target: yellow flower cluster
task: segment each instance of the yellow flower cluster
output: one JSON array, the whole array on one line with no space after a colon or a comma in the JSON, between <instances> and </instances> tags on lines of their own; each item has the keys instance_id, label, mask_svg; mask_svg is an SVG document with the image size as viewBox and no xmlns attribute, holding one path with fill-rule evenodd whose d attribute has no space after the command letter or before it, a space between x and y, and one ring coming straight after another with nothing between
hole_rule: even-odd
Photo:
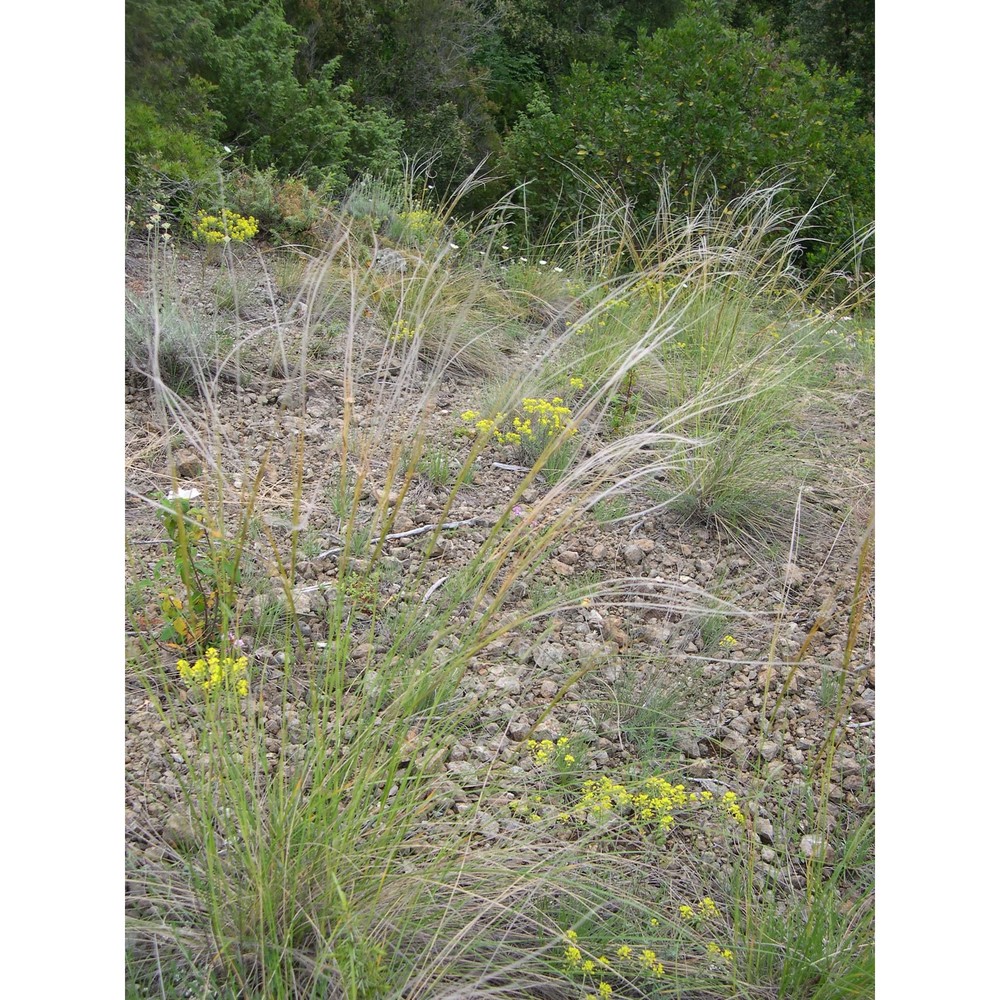
<instances>
[{"instance_id":1,"label":"yellow flower cluster","mask_svg":"<svg viewBox=\"0 0 1000 1000\"><path fill-rule=\"evenodd\" d=\"M652 949L644 948L638 951L628 944L623 944L617 948L615 955L617 959L626 964L616 969L611 959L602 954L595 959L584 958L576 931L568 930L564 934L568 944L564 952L565 962L569 969L584 976L585 983L596 985L596 993L585 993L585 1000L596 1000L614 996L614 987L603 977L618 978L626 982L633 982L636 973L659 978L665 976L665 966Z\"/></svg>"},{"instance_id":2,"label":"yellow flower cluster","mask_svg":"<svg viewBox=\"0 0 1000 1000\"><path fill-rule=\"evenodd\" d=\"M588 780L583 784L583 794L577 806L577 812L602 817L615 812L631 817L641 827L667 832L675 822L674 814L678 809L707 800L693 793L688 793L682 784L673 785L664 778L652 777L646 780L639 791L634 792L606 776L602 776L598 781Z\"/></svg>"},{"instance_id":3,"label":"yellow flower cluster","mask_svg":"<svg viewBox=\"0 0 1000 1000\"><path fill-rule=\"evenodd\" d=\"M644 949L639 956L639 964L655 975L660 976L664 975L664 966L658 959L655 952L650 949Z\"/></svg>"},{"instance_id":4,"label":"yellow flower cluster","mask_svg":"<svg viewBox=\"0 0 1000 1000\"><path fill-rule=\"evenodd\" d=\"M220 658L218 650L210 647L205 653L205 657L192 664L183 659L177 662L177 668L181 678L190 689L198 685L207 692L211 692L224 685L231 686L241 696L248 694L249 686L246 675L248 663L246 655L234 660L231 656Z\"/></svg>"},{"instance_id":5,"label":"yellow flower cluster","mask_svg":"<svg viewBox=\"0 0 1000 1000\"><path fill-rule=\"evenodd\" d=\"M411 341L421 332L423 328L422 324L418 324L414 327L410 327L405 321L399 320L395 320L390 329L390 339L393 343L397 343L401 341Z\"/></svg>"},{"instance_id":6,"label":"yellow flower cluster","mask_svg":"<svg viewBox=\"0 0 1000 1000\"><path fill-rule=\"evenodd\" d=\"M253 216L245 217L224 207L221 217L202 211L198 213L191 233L196 241L212 245L235 243L244 243L257 235L259 227L258 222Z\"/></svg>"},{"instance_id":7,"label":"yellow flower cluster","mask_svg":"<svg viewBox=\"0 0 1000 1000\"><path fill-rule=\"evenodd\" d=\"M733 959L733 952L729 949L722 949L719 945L714 942L710 942L706 948L710 960L720 961L731 963Z\"/></svg>"},{"instance_id":8,"label":"yellow flower cluster","mask_svg":"<svg viewBox=\"0 0 1000 1000\"><path fill-rule=\"evenodd\" d=\"M695 922L702 919L712 919L721 915L716 904L711 897L704 897L697 903L697 910L688 904L684 904L679 907L679 913L684 921Z\"/></svg>"},{"instance_id":9,"label":"yellow flower cluster","mask_svg":"<svg viewBox=\"0 0 1000 1000\"><path fill-rule=\"evenodd\" d=\"M574 333L578 336L584 336L592 333L599 329L607 326L607 321L603 318L598 320L592 321L577 327Z\"/></svg>"},{"instance_id":10,"label":"yellow flower cluster","mask_svg":"<svg viewBox=\"0 0 1000 1000\"><path fill-rule=\"evenodd\" d=\"M732 635L726 634L719 642L720 647L730 649L735 648L738 644L738 642Z\"/></svg>"},{"instance_id":11,"label":"yellow flower cluster","mask_svg":"<svg viewBox=\"0 0 1000 1000\"><path fill-rule=\"evenodd\" d=\"M564 418L571 416L571 410L565 406L562 397L555 396L551 401L541 398L524 398L521 405L522 411L529 416L528 424L530 425L532 416L536 416L546 436L553 436L566 426Z\"/></svg>"},{"instance_id":12,"label":"yellow flower cluster","mask_svg":"<svg viewBox=\"0 0 1000 1000\"><path fill-rule=\"evenodd\" d=\"M567 966L571 969L582 974L586 977L592 977L598 972L598 968L607 969L611 967L611 961L602 955L596 959L584 958L581 950L578 945L578 935L575 930L570 929L565 932L565 937L568 944L564 952L564 958ZM602 979L597 983L598 996L602 998L611 997L613 993L613 987ZM597 999L594 994L586 994L587 998Z\"/></svg>"},{"instance_id":13,"label":"yellow flower cluster","mask_svg":"<svg viewBox=\"0 0 1000 1000\"><path fill-rule=\"evenodd\" d=\"M467 423L472 423L480 434L492 438L500 445L522 445L528 440L546 441L567 428L566 420L571 414L570 408L564 405L563 398L558 396L548 399L527 397L522 399L520 408L522 415L513 415L508 430L507 423L508 414L500 413L488 418L482 417L479 411L469 409L461 414L461 419ZM577 429L573 428L569 432L574 435Z\"/></svg>"},{"instance_id":14,"label":"yellow flower cluster","mask_svg":"<svg viewBox=\"0 0 1000 1000\"><path fill-rule=\"evenodd\" d=\"M533 755L536 762L542 764L547 762L557 749L561 749L565 747L569 744L569 737L559 737L557 741L546 739L539 741L532 739L526 740L526 745L528 749ZM572 758L567 762L572 763ZM571 757L568 753L566 756Z\"/></svg>"},{"instance_id":15,"label":"yellow flower cluster","mask_svg":"<svg viewBox=\"0 0 1000 1000\"><path fill-rule=\"evenodd\" d=\"M403 226L406 235L415 240L421 242L439 238L443 230L444 222L436 214L422 208L400 213L399 219Z\"/></svg>"},{"instance_id":16,"label":"yellow flower cluster","mask_svg":"<svg viewBox=\"0 0 1000 1000\"><path fill-rule=\"evenodd\" d=\"M745 816L742 812L737 800L736 794L731 791L727 791L723 797L723 804L728 812L737 822L741 824L745 823Z\"/></svg>"},{"instance_id":17,"label":"yellow flower cluster","mask_svg":"<svg viewBox=\"0 0 1000 1000\"><path fill-rule=\"evenodd\" d=\"M703 897L697 904L697 909L687 904L679 906L679 913L683 920L696 924L704 920L713 920L721 916L719 909L711 897ZM729 948L723 949L715 942L710 942L706 947L709 959L716 962L731 963L733 959L733 953Z\"/></svg>"}]
</instances>

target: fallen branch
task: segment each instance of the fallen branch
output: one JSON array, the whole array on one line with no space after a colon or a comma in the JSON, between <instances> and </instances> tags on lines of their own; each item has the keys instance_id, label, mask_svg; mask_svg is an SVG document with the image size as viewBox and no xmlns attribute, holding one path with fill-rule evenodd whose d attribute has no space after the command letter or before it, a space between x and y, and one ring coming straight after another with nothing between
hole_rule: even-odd
<instances>
[{"instance_id":1,"label":"fallen branch","mask_svg":"<svg viewBox=\"0 0 1000 1000\"><path fill-rule=\"evenodd\" d=\"M421 604L426 603L433 593L446 582L449 576L446 575L435 582L426 592L421 600Z\"/></svg>"},{"instance_id":2,"label":"fallen branch","mask_svg":"<svg viewBox=\"0 0 1000 1000\"><path fill-rule=\"evenodd\" d=\"M509 471L527 473L531 471L531 468L519 465L497 462L493 462L490 467L505 471Z\"/></svg>"},{"instance_id":3,"label":"fallen branch","mask_svg":"<svg viewBox=\"0 0 1000 1000\"><path fill-rule=\"evenodd\" d=\"M480 516L467 519L443 523L439 525L431 524L401 532L391 533L385 536L385 541L392 541L420 535L435 530L448 530L478 524L486 524L490 525L494 523L488 518ZM318 554L313 561L337 554L342 551L342 547L335 547ZM370 545L375 545L380 541L377 537L370 540Z\"/></svg>"}]
</instances>

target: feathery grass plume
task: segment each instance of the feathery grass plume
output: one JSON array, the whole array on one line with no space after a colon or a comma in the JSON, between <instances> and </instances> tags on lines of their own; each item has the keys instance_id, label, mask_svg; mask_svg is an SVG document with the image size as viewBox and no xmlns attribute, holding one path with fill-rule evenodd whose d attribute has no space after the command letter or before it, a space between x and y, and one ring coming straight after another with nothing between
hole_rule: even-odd
<instances>
[{"instance_id":1,"label":"feathery grass plume","mask_svg":"<svg viewBox=\"0 0 1000 1000\"><path fill-rule=\"evenodd\" d=\"M629 203L607 185L595 181L568 243L548 251L565 257L572 251L578 267L587 267L592 284L573 327L577 335L577 356L549 375L548 383L557 382L570 366L589 382L600 381L621 355L623 344L638 343L656 329L671 328L659 353L646 357L608 388L607 420L613 431L634 421L639 411L648 422L655 414L695 443L676 475L652 491L662 506L682 509L726 533L754 541L784 537L791 527L792 501L808 477L808 465L798 457L790 420L805 396L813 392L818 356L829 350L821 335L830 318L804 309L804 303L819 299L846 276L838 267L850 259L850 247L821 274L806 277L794 266L809 218L795 218L778 206L785 182L779 177L725 203L711 189L703 196L695 189L679 212L663 186L658 211L649 219L637 219ZM853 307L863 305L869 286L861 280L849 297Z\"/></svg>"}]
</instances>

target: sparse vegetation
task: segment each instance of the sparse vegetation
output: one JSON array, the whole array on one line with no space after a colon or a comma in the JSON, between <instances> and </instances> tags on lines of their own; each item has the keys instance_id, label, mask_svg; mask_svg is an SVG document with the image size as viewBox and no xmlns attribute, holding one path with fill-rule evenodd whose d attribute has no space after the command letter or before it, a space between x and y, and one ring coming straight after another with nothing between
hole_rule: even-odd
<instances>
[{"instance_id":1,"label":"sparse vegetation","mask_svg":"<svg viewBox=\"0 0 1000 1000\"><path fill-rule=\"evenodd\" d=\"M838 375L829 358L831 317L814 313L834 272L803 278L793 265L796 224L772 187L637 218L603 189L592 192L605 223L588 228L582 216L572 239L510 251L514 198L502 198L452 240L454 210L424 200L429 180L359 182L331 217L329 246L258 258L262 278L239 292L241 312L207 311L182 290L203 281L202 247L132 227L128 254L146 268L129 325L129 367L145 377L129 396L159 436L129 443L130 540L129 789L127 996L432 1000L448 997L870 997L874 982L870 775L859 780L871 729L846 727L868 701L871 556L867 483L850 495L852 521L803 518L805 466L819 466L801 426L803 399L848 376L864 387L871 374L863 336L837 342ZM806 588L793 617L791 570L776 574L762 544L820 547L837 574L822 597ZM788 706L808 695L823 709L807 727ZM867 288L856 288L848 307L861 330ZM174 589L136 586L156 566ZM202 457L197 472L179 467L183 447ZM474 178L455 197L483 197ZM166 330L185 332L176 354ZM824 670L811 666L822 638Z\"/></svg>"}]
</instances>

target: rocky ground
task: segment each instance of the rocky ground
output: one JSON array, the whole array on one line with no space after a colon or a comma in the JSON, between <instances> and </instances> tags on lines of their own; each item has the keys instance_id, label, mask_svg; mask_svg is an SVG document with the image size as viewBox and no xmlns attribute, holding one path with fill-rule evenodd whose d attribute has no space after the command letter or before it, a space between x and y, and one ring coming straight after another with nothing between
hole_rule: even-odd
<instances>
[{"instance_id":1,"label":"rocky ground","mask_svg":"<svg viewBox=\"0 0 1000 1000\"><path fill-rule=\"evenodd\" d=\"M734 789L749 806L765 872L794 885L802 881L801 859L815 849L819 833L792 806L818 788L817 753L836 727L828 824L842 830L873 808L874 668L872 595L867 593L856 639L849 636L848 602L855 583L856 547L870 513L874 405L871 386L853 365L841 364L831 390L803 402L798 427L801 449L821 475L810 487L812 516L790 559L788 541L768 546L720 537L711 527L668 513L614 524L590 516L573 525L535 580L512 590L510 612L525 612L557 591L569 595L558 615L545 615L475 658L462 685L465 696L478 699L479 720L441 762L441 812L463 813L483 773L505 767L519 778L511 800L538 769L525 739L571 737L586 749L586 767L598 772L626 766L640 756L694 787ZM345 411L336 355L314 359L306 381L305 423L293 404L299 384L274 366L237 384L219 383L220 432L246 464L224 469L236 486L258 462L267 460L256 511L279 537L288 537L294 497L288 471L298 441L303 447L305 521L294 597L304 643L315 647L324 641L329 581L336 576L340 523L329 498ZM181 794L181 761L134 655L127 670L127 837L137 860L156 861L186 834ZM211 491L214 479L206 459L180 441L178 428L158 415L149 390L134 382L126 393L126 524L130 583L142 578L162 552L162 528L144 498L172 486L166 446L180 446L184 487ZM448 518L462 524L444 534L434 557L434 579L452 577L482 541L523 474L483 463L471 483L462 487ZM279 310L293 336L297 317L292 302L271 300L273 284L259 264L245 272L243 301L233 305L228 321L247 331L266 330ZM455 448L454 430L476 389L475 379L454 374L434 392L430 425L443 451ZM379 601L388 601L405 590L420 560L422 535L396 538L384 553ZM401 534L436 522L448 491L422 475L406 498L392 531ZM190 307L211 316L219 311L199 260L186 258L177 265ZM267 718L288 720L291 741L306 739L295 719L305 716L309 677L302 675L298 701L282 702L275 684ZM254 666L280 673L285 653L265 636L248 640ZM360 374L354 413L361 427L377 420L377 389ZM267 546L258 538L253 549L258 599L268 595ZM498 801L482 821L484 839L500 836L511 815ZM586 598L584 590L609 580L628 580L618 599ZM361 516L374 516L379 501L377 463L362 496ZM134 295L145 290L145 263L130 257L126 283ZM850 648L845 713L838 715L838 669ZM130 653L138 652L135 618L128 625ZM563 696L564 686L583 665L593 665ZM528 511L540 492L534 487L521 500ZM699 846L709 862L714 844L703 840Z\"/></svg>"}]
</instances>

